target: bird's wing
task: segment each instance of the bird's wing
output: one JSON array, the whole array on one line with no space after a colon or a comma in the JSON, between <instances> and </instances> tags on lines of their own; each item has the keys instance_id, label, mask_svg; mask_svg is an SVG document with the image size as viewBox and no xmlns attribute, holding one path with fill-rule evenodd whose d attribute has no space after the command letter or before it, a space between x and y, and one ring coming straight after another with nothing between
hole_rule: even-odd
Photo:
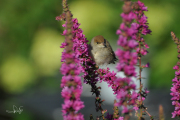
<instances>
[{"instance_id":1,"label":"bird's wing","mask_svg":"<svg viewBox=\"0 0 180 120\"><path fill-rule=\"evenodd\" d=\"M114 50L113 52L112 48L107 40L106 41L106 45L109 50L110 52L111 50L111 55L112 53L114 60L113 58L113 62L117 60L118 60L115 55Z\"/></svg>"}]
</instances>

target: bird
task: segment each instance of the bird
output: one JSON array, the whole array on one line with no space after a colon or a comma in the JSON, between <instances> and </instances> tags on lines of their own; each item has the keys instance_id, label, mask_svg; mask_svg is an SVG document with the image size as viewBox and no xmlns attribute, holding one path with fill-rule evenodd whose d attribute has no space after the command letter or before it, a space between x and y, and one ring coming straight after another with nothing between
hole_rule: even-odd
<instances>
[{"instance_id":1,"label":"bird","mask_svg":"<svg viewBox=\"0 0 180 120\"><path fill-rule=\"evenodd\" d=\"M112 63L115 64L115 62L117 59L113 50L112 49L112 48L109 42L101 35L98 35L96 36L92 39L90 43L89 48L90 55L96 64L96 65L100 66L101 65L106 65L107 68L107 65Z\"/></svg>"}]
</instances>

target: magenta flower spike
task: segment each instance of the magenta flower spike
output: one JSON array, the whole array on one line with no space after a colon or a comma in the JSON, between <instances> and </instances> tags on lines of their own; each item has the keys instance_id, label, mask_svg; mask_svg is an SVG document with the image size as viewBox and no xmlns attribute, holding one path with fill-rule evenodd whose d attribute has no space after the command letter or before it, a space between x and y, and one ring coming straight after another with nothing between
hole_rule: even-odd
<instances>
[{"instance_id":1,"label":"magenta flower spike","mask_svg":"<svg viewBox=\"0 0 180 120\"><path fill-rule=\"evenodd\" d=\"M62 43L61 48L65 48L65 49L62 54L62 57L61 62L64 62L61 67L61 73L64 75L61 81L61 87L65 89L62 90L62 98L63 96L66 101L64 106L63 104L63 108L65 109L69 108L69 107L74 109L75 111L76 112L84 107L83 102L79 101L75 101L74 103L75 105L71 104L73 103L68 101L70 100L72 96L71 94L73 91L73 97L80 100L80 96L82 92L81 78L82 76L84 79L84 83L89 84L91 87L91 92L96 95L95 102L96 107L96 111L101 111L102 117L103 117L106 110L103 110L101 105L104 100L101 100L100 95L100 91L98 90L102 88L101 87L97 87L96 84L99 80L99 74L97 70L98 68L95 63L90 56L88 50L88 41L85 37L81 28L79 28L80 23L79 25L77 18L73 19L72 19L71 34L72 40L71 40L73 44L71 50L74 52L71 54L66 52L66 51L68 44L66 41ZM73 79L79 87L78 88L80 89L75 89L71 87L74 83L73 84L68 82L66 81L70 81ZM55 18L58 20L66 20L66 18L64 18L64 12L63 14ZM67 36L69 29L65 29L62 35ZM70 76L72 75L67 75L70 70L74 69L76 70L71 72L76 75ZM69 25L68 26L67 23L62 25L63 27L67 28ZM84 73L81 77L77 76L81 73ZM63 113L67 114L67 110L63 110ZM73 62L73 64L66 64L66 62L70 63ZM66 87L68 83L69 83L70 87ZM65 104L70 104L70 106L66 107L68 106ZM79 117L82 118L84 117Z\"/></svg>"},{"instance_id":2,"label":"magenta flower spike","mask_svg":"<svg viewBox=\"0 0 180 120\"><path fill-rule=\"evenodd\" d=\"M180 115L180 74L179 70L180 72L179 66L180 68L180 62L178 61L176 65L172 68L175 70L176 70L175 73L175 77L176 78L172 79L173 85L172 83L173 87L171 87L170 91L171 89L171 91L170 95L172 96L171 101L172 99L172 105L176 106L175 107L175 109L172 113L172 118L179 117ZM180 47L180 42L178 41L180 41L175 35L172 31L171 34L171 35L175 43L176 44L177 44L178 53L180 53L179 50L180 52L180 48L179 45ZM179 61L180 59L179 55L178 54L178 59Z\"/></svg>"},{"instance_id":3,"label":"magenta flower spike","mask_svg":"<svg viewBox=\"0 0 180 120\"><path fill-rule=\"evenodd\" d=\"M83 70L82 68L80 59L78 58L80 53L78 52L77 47L76 49L77 44L75 41L76 31L79 25L76 20L77 19L72 19L72 15L67 6L66 0L63 0L63 4L64 12L61 16L57 17L56 16L56 20L66 20L66 23L63 25L61 26L65 27L65 30L64 30L62 35L66 36L65 37L65 42L59 47L64 48L64 51L62 53L62 57L61 62L63 62L61 66L60 70L63 76L61 82L61 86L62 90L61 94L64 99L64 104L62 104L62 113L64 120L84 120L84 118L82 114L78 112L80 109L84 108L84 102L82 102L80 98L82 91L82 87L81 78L79 75Z\"/></svg>"},{"instance_id":4,"label":"magenta flower spike","mask_svg":"<svg viewBox=\"0 0 180 120\"><path fill-rule=\"evenodd\" d=\"M133 23L133 21L136 17L136 14L133 12L132 7L132 3L133 2L124 0L123 11L122 15L121 13L122 21L123 21L120 26L116 33L119 37L117 44L123 48L124 49L119 49L119 47L115 53L118 58L119 58L119 62L116 67L118 71L123 71L126 77L122 78L116 78L115 81L115 85L117 85L118 86L115 92L117 95L116 94L117 103L114 105L118 106L122 106L123 110L122 111L123 114L129 114L132 110L128 108L128 106L132 106L137 103L136 102L138 95L135 91L136 87L132 80L132 77L136 77L135 66L137 63L137 53L133 51L138 45L138 43L135 39L136 37L138 24L137 23ZM120 117L119 119L124 119Z\"/></svg>"},{"instance_id":5,"label":"magenta flower spike","mask_svg":"<svg viewBox=\"0 0 180 120\"><path fill-rule=\"evenodd\" d=\"M142 81L142 76L141 71L142 73L143 68L145 68L149 67L149 63L145 64L147 65L142 65L142 63L141 58L147 54L148 53L147 48L149 48L149 47L145 41L145 38L144 40L143 36L151 33L151 30L149 28L146 15L145 16L144 11L148 11L146 6L139 0L133 4L133 10L135 14L135 18L136 22L137 22L135 26L137 31L136 36L134 36L136 40L137 43L138 41L138 47L135 48L136 51L138 56L138 60L139 72L138 79L140 83L139 94L138 93L138 98L136 102L136 105L134 105L134 109L137 111L139 107L140 111L140 115L139 118L144 118L142 117L143 111L141 110L144 110L144 112L148 113L149 116L151 120L154 118L147 112L145 105L144 107L144 105L143 101L144 101L146 96L149 91L145 90L143 90L143 85L141 81Z\"/></svg>"},{"instance_id":6,"label":"magenta flower spike","mask_svg":"<svg viewBox=\"0 0 180 120\"><path fill-rule=\"evenodd\" d=\"M151 31L148 26L147 19L148 18L144 15L144 11L147 11L147 7L143 3L138 0L137 2L132 3L132 2L128 0L124 0L123 11L122 15L121 13L122 21L123 21L120 26L116 33L119 37L117 44L123 48L124 49L117 49L116 54L119 58L119 62L116 67L118 71L122 71L127 76L124 78L118 78L114 81L121 87L119 87L116 98L119 100L116 105L119 106L123 106L122 114L123 113L127 114L131 112L133 110L130 110L128 106L133 106L133 109L138 110L139 108L142 109L144 99L146 98L141 96L147 96L147 91L142 90L143 86L141 82L141 72L143 68L145 68L149 67L149 62L145 65L141 65L141 57L147 54L148 53L147 48L149 48L142 36L142 35L146 35L151 33ZM136 87L132 80L132 77L136 77L139 76L138 79L140 80L140 89L139 93L135 93ZM135 66L139 61L139 75L135 72ZM140 117L141 118L142 116L142 112L141 110ZM132 21L136 20L136 22Z\"/></svg>"},{"instance_id":7,"label":"magenta flower spike","mask_svg":"<svg viewBox=\"0 0 180 120\"><path fill-rule=\"evenodd\" d=\"M63 33L63 34L65 37L66 38L64 44L63 42L61 48L65 48L62 54L62 58L61 61L63 62L60 70L63 76L61 82L62 91L61 94L64 99L64 103L62 106L62 111L64 119L67 120L71 119L76 120L84 120L83 115L80 113L77 112L84 107L84 103L80 100L80 97L82 92L82 88L81 77L79 77L80 72L81 74L82 68L80 64L81 61L78 58L78 54L80 54L73 50L75 45L74 42L74 38L71 37L74 35L74 26L76 26L74 20L71 19L70 18L68 22L68 18L66 16L66 23L62 26L66 28ZM68 14L68 13L69 12L65 13Z\"/></svg>"}]
</instances>

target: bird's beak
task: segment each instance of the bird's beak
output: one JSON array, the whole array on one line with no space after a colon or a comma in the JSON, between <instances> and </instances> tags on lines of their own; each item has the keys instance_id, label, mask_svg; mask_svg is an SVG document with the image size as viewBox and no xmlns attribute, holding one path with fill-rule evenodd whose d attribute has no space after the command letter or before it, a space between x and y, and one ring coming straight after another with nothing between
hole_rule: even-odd
<instances>
[{"instance_id":1,"label":"bird's beak","mask_svg":"<svg viewBox=\"0 0 180 120\"><path fill-rule=\"evenodd\" d=\"M104 43L100 43L101 46L105 47L105 44Z\"/></svg>"}]
</instances>

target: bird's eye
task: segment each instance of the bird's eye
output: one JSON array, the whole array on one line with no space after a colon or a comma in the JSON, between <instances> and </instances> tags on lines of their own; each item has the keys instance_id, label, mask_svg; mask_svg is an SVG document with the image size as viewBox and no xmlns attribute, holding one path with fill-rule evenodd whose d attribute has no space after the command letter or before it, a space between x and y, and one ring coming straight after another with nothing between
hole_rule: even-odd
<instances>
[{"instance_id":1,"label":"bird's eye","mask_svg":"<svg viewBox=\"0 0 180 120\"><path fill-rule=\"evenodd\" d=\"M99 42L96 43L99 44Z\"/></svg>"}]
</instances>

